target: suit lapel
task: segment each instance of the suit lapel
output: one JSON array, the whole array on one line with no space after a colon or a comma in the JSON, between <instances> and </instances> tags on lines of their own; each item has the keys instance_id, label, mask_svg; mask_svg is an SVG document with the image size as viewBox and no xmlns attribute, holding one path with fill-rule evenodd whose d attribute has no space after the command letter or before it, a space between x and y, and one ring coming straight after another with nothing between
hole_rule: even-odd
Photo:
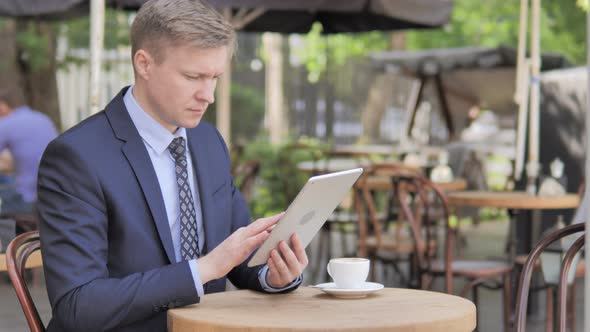
<instances>
[{"instance_id":1,"label":"suit lapel","mask_svg":"<svg viewBox=\"0 0 590 332\"><path fill-rule=\"evenodd\" d=\"M153 218L161 241L168 257L171 263L176 261L169 224L161 191L151 160L144 144L127 111L124 105L123 97L127 89L125 87L107 107L105 111L116 137L125 142L122 147L122 151L132 168L140 185Z\"/></svg>"}]
</instances>

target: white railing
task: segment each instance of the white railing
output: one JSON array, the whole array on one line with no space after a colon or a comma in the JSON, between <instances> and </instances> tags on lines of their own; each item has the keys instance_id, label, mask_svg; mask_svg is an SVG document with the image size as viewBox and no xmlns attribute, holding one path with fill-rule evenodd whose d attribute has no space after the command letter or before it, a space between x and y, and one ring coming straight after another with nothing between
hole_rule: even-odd
<instances>
[{"instance_id":1,"label":"white railing","mask_svg":"<svg viewBox=\"0 0 590 332\"><path fill-rule=\"evenodd\" d=\"M68 129L90 115L90 111L88 107L89 77L89 54L88 50L69 50L68 55L74 61L69 61L65 67L58 70L57 74L58 96L63 130ZM122 87L129 85L133 82L133 73L130 56L130 51L127 47L115 50L105 50L103 60L103 77L100 90L100 109L104 108L109 101L119 92Z\"/></svg>"}]
</instances>

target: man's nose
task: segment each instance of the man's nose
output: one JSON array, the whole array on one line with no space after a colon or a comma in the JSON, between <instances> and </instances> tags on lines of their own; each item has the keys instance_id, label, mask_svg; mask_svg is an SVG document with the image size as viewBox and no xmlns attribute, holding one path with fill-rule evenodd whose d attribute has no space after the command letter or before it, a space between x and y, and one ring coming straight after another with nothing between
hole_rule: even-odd
<instances>
[{"instance_id":1,"label":"man's nose","mask_svg":"<svg viewBox=\"0 0 590 332\"><path fill-rule=\"evenodd\" d=\"M208 80L204 87L197 92L197 98L206 102L209 104L213 104L215 100L215 96L214 96L216 84L216 80Z\"/></svg>"}]
</instances>

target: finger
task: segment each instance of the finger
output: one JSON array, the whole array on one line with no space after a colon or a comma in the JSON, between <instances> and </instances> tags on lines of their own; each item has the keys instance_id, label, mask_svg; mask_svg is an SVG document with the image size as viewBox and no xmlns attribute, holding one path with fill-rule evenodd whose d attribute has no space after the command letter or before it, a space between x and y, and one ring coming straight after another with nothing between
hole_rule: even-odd
<instances>
[{"instance_id":1,"label":"finger","mask_svg":"<svg viewBox=\"0 0 590 332\"><path fill-rule=\"evenodd\" d=\"M266 229L266 230L268 233L272 233L272 230L276 227L276 223L275 225L273 225Z\"/></svg>"},{"instance_id":2,"label":"finger","mask_svg":"<svg viewBox=\"0 0 590 332\"><path fill-rule=\"evenodd\" d=\"M291 236L291 244L296 257L297 257L298 262L303 266L303 268L307 266L308 264L308 258L303 245L297 233L296 233Z\"/></svg>"},{"instance_id":3,"label":"finger","mask_svg":"<svg viewBox=\"0 0 590 332\"><path fill-rule=\"evenodd\" d=\"M280 274L279 274L272 258L270 256L267 262L268 269L267 282L271 282L275 285L283 284L280 279Z\"/></svg>"},{"instance_id":4,"label":"finger","mask_svg":"<svg viewBox=\"0 0 590 332\"><path fill-rule=\"evenodd\" d=\"M285 262L289 270L291 275L297 276L301 274L301 267L299 262L296 256L289 246L287 245L285 241L282 241L279 245L283 259Z\"/></svg>"},{"instance_id":5,"label":"finger","mask_svg":"<svg viewBox=\"0 0 590 332\"><path fill-rule=\"evenodd\" d=\"M276 249L271 250L271 257L276 268L283 282L287 282L293 279L291 276L290 272L286 264Z\"/></svg>"},{"instance_id":6,"label":"finger","mask_svg":"<svg viewBox=\"0 0 590 332\"><path fill-rule=\"evenodd\" d=\"M260 246L261 246L264 241L270 236L270 232L262 232L251 236L245 240L246 245L249 249L250 250L254 250Z\"/></svg>"},{"instance_id":7,"label":"finger","mask_svg":"<svg viewBox=\"0 0 590 332\"><path fill-rule=\"evenodd\" d=\"M270 217L264 218L259 219L252 223L248 226L246 228L247 234L251 236L262 232L263 231L276 224L284 214L284 212Z\"/></svg>"},{"instance_id":8,"label":"finger","mask_svg":"<svg viewBox=\"0 0 590 332\"><path fill-rule=\"evenodd\" d=\"M272 257L269 257L267 261L268 271L269 275L268 276L269 278L273 278L276 275L278 275L278 271L276 265L275 265L273 260Z\"/></svg>"}]
</instances>

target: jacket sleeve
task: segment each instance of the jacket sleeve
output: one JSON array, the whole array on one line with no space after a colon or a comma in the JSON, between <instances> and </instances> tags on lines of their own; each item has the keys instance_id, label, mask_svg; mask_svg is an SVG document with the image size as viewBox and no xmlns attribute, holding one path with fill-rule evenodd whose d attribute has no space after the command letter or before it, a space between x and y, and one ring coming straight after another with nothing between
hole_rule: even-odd
<instances>
[{"instance_id":1,"label":"jacket sleeve","mask_svg":"<svg viewBox=\"0 0 590 332\"><path fill-rule=\"evenodd\" d=\"M38 205L41 221L40 225L41 247L47 288L54 318L66 331L98 331L114 329L145 319L171 306L188 305L199 301L194 285L188 262L177 263L119 278L110 278L107 264L109 212L102 193L99 174L92 170L92 164L84 160L81 153L59 139L52 142L47 148L40 164L38 180Z\"/></svg>"}]
</instances>

